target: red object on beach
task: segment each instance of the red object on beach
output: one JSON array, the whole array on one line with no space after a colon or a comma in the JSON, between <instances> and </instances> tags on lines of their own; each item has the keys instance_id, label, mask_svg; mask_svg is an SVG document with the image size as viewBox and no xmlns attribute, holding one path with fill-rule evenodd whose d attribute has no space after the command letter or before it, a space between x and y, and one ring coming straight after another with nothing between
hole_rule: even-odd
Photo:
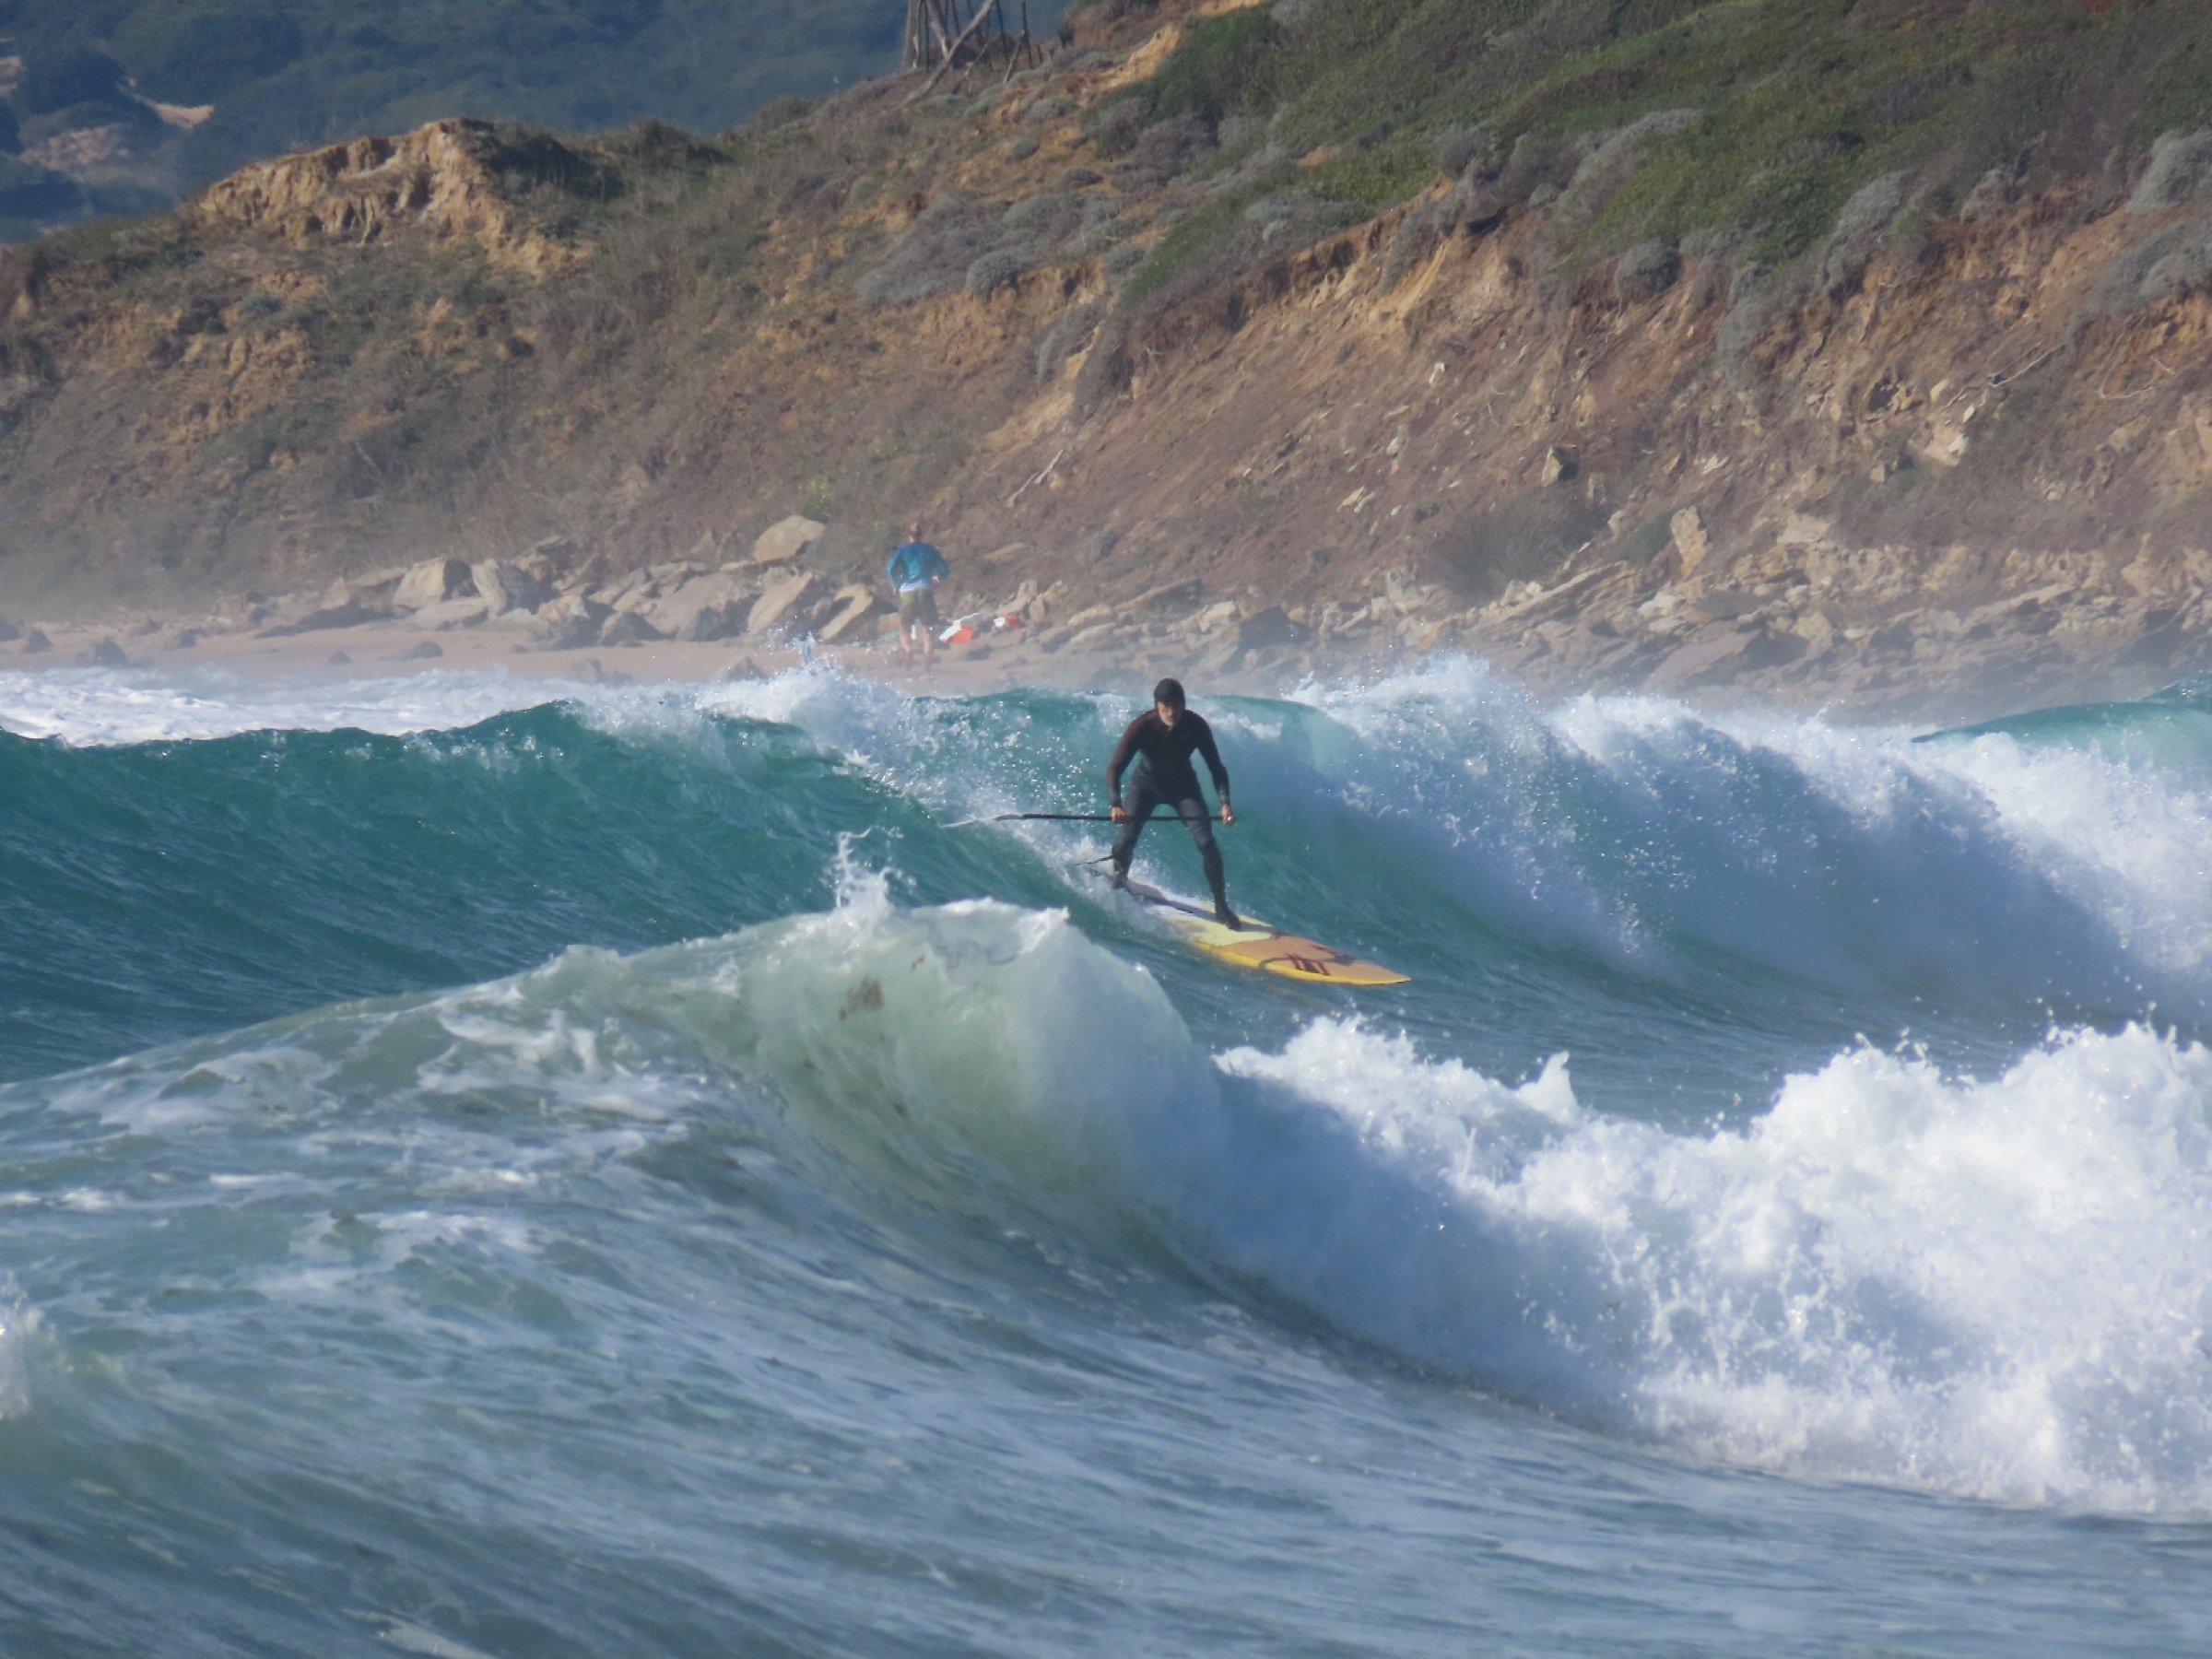
<instances>
[{"instance_id":1,"label":"red object on beach","mask_svg":"<svg viewBox=\"0 0 2212 1659\"><path fill-rule=\"evenodd\" d=\"M962 617L948 624L938 636L939 642L949 646L969 643L976 638L980 624L987 624L991 629L1018 629L1025 626L1018 613L1005 613L990 617Z\"/></svg>"}]
</instances>

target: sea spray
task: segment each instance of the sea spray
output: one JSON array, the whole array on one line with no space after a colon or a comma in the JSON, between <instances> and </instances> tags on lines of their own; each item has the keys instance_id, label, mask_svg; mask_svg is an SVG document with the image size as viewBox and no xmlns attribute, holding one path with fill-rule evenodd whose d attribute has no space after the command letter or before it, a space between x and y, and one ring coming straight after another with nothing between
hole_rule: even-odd
<instances>
[{"instance_id":1,"label":"sea spray","mask_svg":"<svg viewBox=\"0 0 2212 1659\"><path fill-rule=\"evenodd\" d=\"M1224 1262L1405 1358L1732 1462L2007 1500L2203 1515L2212 1510L2212 1052L2143 1030L2064 1033L1991 1080L1947 1077L1925 1060L1861 1048L1788 1082L1749 1129L1687 1136L1582 1110L1558 1065L1512 1089L1341 1022L1319 1022L1277 1054L1232 1051L1222 1070L1254 1086L1229 1106L1266 1117L1279 1168L1258 1203L1223 1169L1219 1202L1187 1218Z\"/></svg>"}]
</instances>

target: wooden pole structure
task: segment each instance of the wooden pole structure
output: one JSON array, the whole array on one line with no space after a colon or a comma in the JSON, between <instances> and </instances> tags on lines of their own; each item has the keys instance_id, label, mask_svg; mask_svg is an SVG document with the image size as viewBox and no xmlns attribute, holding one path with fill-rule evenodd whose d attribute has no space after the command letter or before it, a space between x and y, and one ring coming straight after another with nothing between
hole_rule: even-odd
<instances>
[{"instance_id":1,"label":"wooden pole structure","mask_svg":"<svg viewBox=\"0 0 2212 1659\"><path fill-rule=\"evenodd\" d=\"M979 6L967 24L952 41L944 60L919 88L902 102L901 106L914 102L933 90L938 81L952 65L956 57L968 40L992 15L991 7L986 4Z\"/></svg>"}]
</instances>

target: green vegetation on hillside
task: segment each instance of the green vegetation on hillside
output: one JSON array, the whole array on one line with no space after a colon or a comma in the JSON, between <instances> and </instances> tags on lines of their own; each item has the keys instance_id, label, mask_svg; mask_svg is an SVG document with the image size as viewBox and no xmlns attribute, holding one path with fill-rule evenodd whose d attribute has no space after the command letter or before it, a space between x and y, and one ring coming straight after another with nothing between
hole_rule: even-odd
<instances>
[{"instance_id":1,"label":"green vegetation on hillside","mask_svg":"<svg viewBox=\"0 0 2212 1659\"><path fill-rule=\"evenodd\" d=\"M1244 159L1235 188L1248 203L1288 193L1370 213L1424 191L1441 175L1461 180L1470 216L1521 200L1562 201L1556 221L1562 252L1578 258L1693 238L1758 266L1783 265L1838 234L1840 218L1868 217L1877 197L1889 216L1947 212L1992 171L2018 178L2097 171L2112 155L2139 157L2160 132L2212 124L2212 10L2193 0L2015 0L1977 6L1924 0L1279 0L1198 21L1152 79L1119 96L1139 117L1107 107L1092 118L1103 144L1132 146L1144 124L1199 121ZM1134 281L1140 296L1246 235L1241 215L1214 206L1185 223ZM1099 0L1099 9L1134 10L1130 0Z\"/></svg>"}]
</instances>

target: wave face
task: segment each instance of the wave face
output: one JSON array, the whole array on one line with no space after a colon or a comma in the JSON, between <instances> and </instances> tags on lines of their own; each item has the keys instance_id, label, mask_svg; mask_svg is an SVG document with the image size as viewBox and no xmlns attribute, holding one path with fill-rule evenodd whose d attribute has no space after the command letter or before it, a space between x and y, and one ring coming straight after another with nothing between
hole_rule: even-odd
<instances>
[{"instance_id":1,"label":"wave face","mask_svg":"<svg viewBox=\"0 0 2212 1659\"><path fill-rule=\"evenodd\" d=\"M0 1604L0 1630L28 1640L155 1644L175 1617L245 1648L555 1652L849 1649L1071 1651L1185 1646L1193 1596L1224 1610L1220 1645L1431 1651L1438 1628L1583 1633L1592 1651L1821 1651L1839 1629L1778 1626L1797 1572L1881 1533L1929 1565L1917 1588L1869 1556L1864 1604L1957 1618L1963 1573L1978 1625L2040 1652L2112 1636L2096 1573L2212 1535L2212 936L2206 772L2184 698L2042 715L1929 739L1621 698L1540 708L1472 662L1377 683L1206 704L1235 775L1240 823L1223 835L1239 904L1404 968L1412 983L1358 1000L1212 969L1084 873L1100 829L957 821L1016 808L1091 811L1127 699L1036 691L920 701L821 670L743 688L587 690L454 676L310 691L64 674L0 679L0 1540L40 1594ZM1390 1543L1394 1598L1355 1571L1338 1610L1303 1566L1356 1515ZM2147 1590L2134 1649L2191 1651L2190 1599ZM1195 885L1190 847L1156 828L1140 856L1167 886ZM1727 1561L1733 1636L1687 1583ZM1039 1540L1081 1536L1088 1570L1049 1564ZM1574 1624L1596 1579L1623 1589L1594 1627Z\"/></svg>"}]
</instances>

